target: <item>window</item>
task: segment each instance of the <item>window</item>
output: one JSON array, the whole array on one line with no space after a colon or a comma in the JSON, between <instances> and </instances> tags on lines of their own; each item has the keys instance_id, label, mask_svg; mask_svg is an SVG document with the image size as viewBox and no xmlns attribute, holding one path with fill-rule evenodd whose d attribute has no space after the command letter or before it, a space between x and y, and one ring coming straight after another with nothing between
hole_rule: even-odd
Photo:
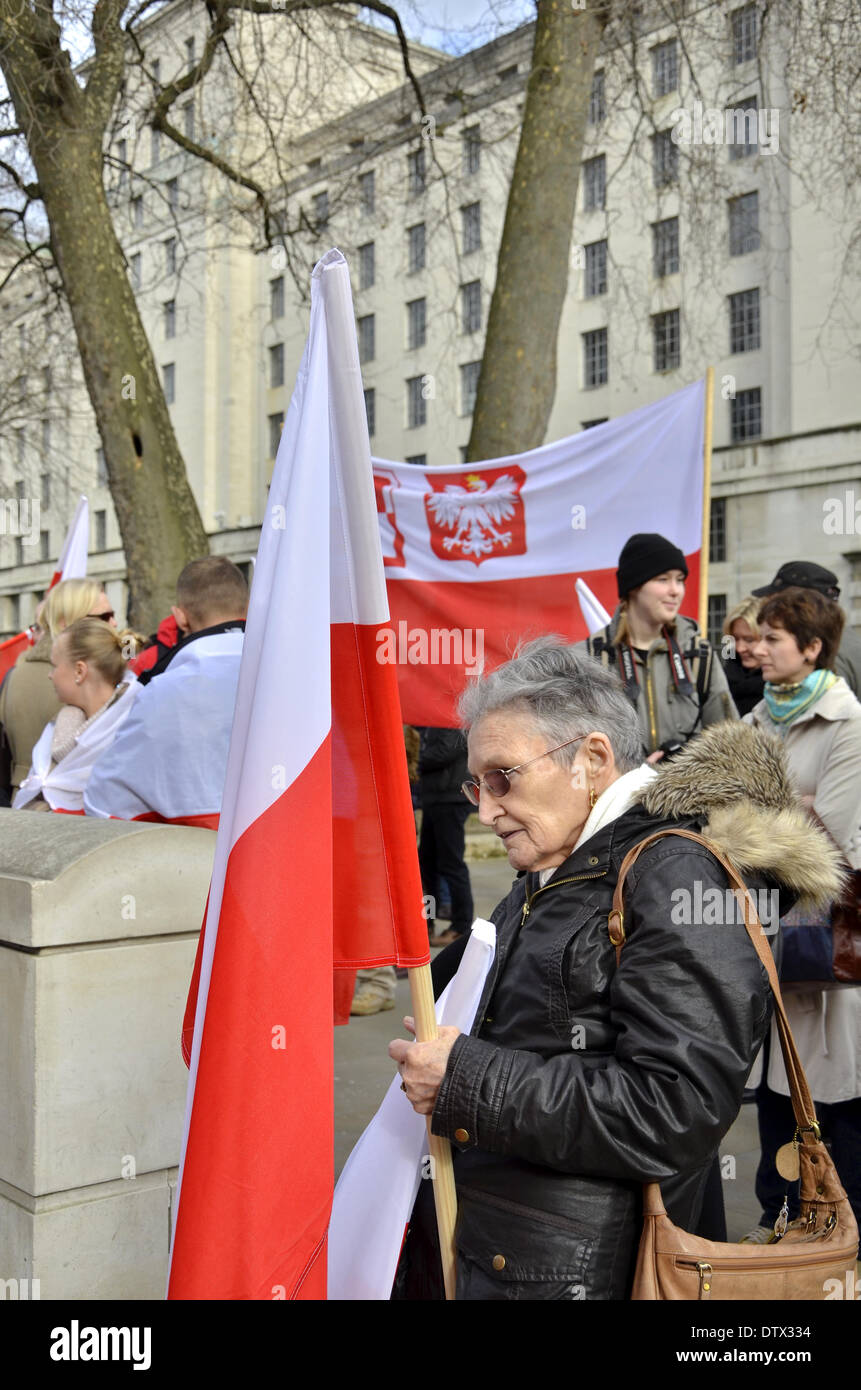
<instances>
[{"instance_id":1,"label":"window","mask_svg":"<svg viewBox=\"0 0 861 1390\"><path fill-rule=\"evenodd\" d=\"M375 282L375 242L370 242L358 247L359 265L359 288L363 290L371 288Z\"/></svg>"},{"instance_id":2,"label":"window","mask_svg":"<svg viewBox=\"0 0 861 1390\"><path fill-rule=\"evenodd\" d=\"M654 351L654 369L657 373L680 367L680 315L677 309L652 316Z\"/></svg>"},{"instance_id":3,"label":"window","mask_svg":"<svg viewBox=\"0 0 861 1390\"><path fill-rule=\"evenodd\" d=\"M143 196L137 196L131 199L130 210L132 226L139 229L143 224Z\"/></svg>"},{"instance_id":4,"label":"window","mask_svg":"<svg viewBox=\"0 0 861 1390\"><path fill-rule=\"evenodd\" d=\"M283 275L270 280L270 316L273 320L284 316L285 309L284 288L284 280Z\"/></svg>"},{"instance_id":5,"label":"window","mask_svg":"<svg viewBox=\"0 0 861 1390\"><path fill-rule=\"evenodd\" d=\"M679 272L679 222L677 216L652 224L653 244L653 272L656 279Z\"/></svg>"},{"instance_id":6,"label":"window","mask_svg":"<svg viewBox=\"0 0 861 1390\"><path fill-rule=\"evenodd\" d=\"M176 303L173 299L164 303L163 307L164 323L164 333L165 339L173 339L176 335Z\"/></svg>"},{"instance_id":7,"label":"window","mask_svg":"<svg viewBox=\"0 0 861 1390\"><path fill-rule=\"evenodd\" d=\"M481 245L481 205L479 201L461 208L462 226L462 254L468 254L479 249Z\"/></svg>"},{"instance_id":8,"label":"window","mask_svg":"<svg viewBox=\"0 0 861 1390\"><path fill-rule=\"evenodd\" d=\"M426 342L426 298L421 298L407 303L408 327L408 349L414 350L424 346Z\"/></svg>"},{"instance_id":9,"label":"window","mask_svg":"<svg viewBox=\"0 0 861 1390\"><path fill-rule=\"evenodd\" d=\"M758 211L758 192L752 192L728 200L730 255L734 256L748 253L759 249L760 241Z\"/></svg>"},{"instance_id":10,"label":"window","mask_svg":"<svg viewBox=\"0 0 861 1390\"><path fill-rule=\"evenodd\" d=\"M733 11L731 15L733 47L733 61L736 66L756 58L757 49L757 13L755 4L749 4Z\"/></svg>"},{"instance_id":11,"label":"window","mask_svg":"<svg viewBox=\"0 0 861 1390\"><path fill-rule=\"evenodd\" d=\"M725 561L727 557L726 550L726 498L712 498L710 512L710 536L709 551L710 559L716 563Z\"/></svg>"},{"instance_id":12,"label":"window","mask_svg":"<svg viewBox=\"0 0 861 1390\"><path fill-rule=\"evenodd\" d=\"M731 109L732 139L728 141L730 161L735 161L754 155L758 152L758 118L756 97L751 97Z\"/></svg>"},{"instance_id":13,"label":"window","mask_svg":"<svg viewBox=\"0 0 861 1390\"><path fill-rule=\"evenodd\" d=\"M106 461L104 450L102 446L98 446L96 450L97 475L96 482L98 487L102 487L107 486L108 480Z\"/></svg>"},{"instance_id":14,"label":"window","mask_svg":"<svg viewBox=\"0 0 861 1390\"><path fill-rule=\"evenodd\" d=\"M46 510L50 509L51 501L51 477L49 473L43 473L40 478L41 492L41 507Z\"/></svg>"},{"instance_id":15,"label":"window","mask_svg":"<svg viewBox=\"0 0 861 1390\"><path fill-rule=\"evenodd\" d=\"M50 559L50 533L47 531L40 531L40 559L44 561Z\"/></svg>"},{"instance_id":16,"label":"window","mask_svg":"<svg viewBox=\"0 0 861 1390\"><path fill-rule=\"evenodd\" d=\"M51 445L51 421L47 418L41 419L41 448L43 455L47 455L50 451Z\"/></svg>"},{"instance_id":17,"label":"window","mask_svg":"<svg viewBox=\"0 0 861 1390\"><path fill-rule=\"evenodd\" d=\"M676 91L678 84L678 51L676 39L671 39L652 48L651 52L652 62L652 88L654 97L660 97Z\"/></svg>"},{"instance_id":18,"label":"window","mask_svg":"<svg viewBox=\"0 0 861 1390\"><path fill-rule=\"evenodd\" d=\"M150 133L151 145L151 164L156 165L160 160L160 154L161 132L153 126Z\"/></svg>"},{"instance_id":19,"label":"window","mask_svg":"<svg viewBox=\"0 0 861 1390\"><path fill-rule=\"evenodd\" d=\"M481 290L481 281L474 281L461 286L462 332L469 335L480 330L482 321Z\"/></svg>"},{"instance_id":20,"label":"window","mask_svg":"<svg viewBox=\"0 0 861 1390\"><path fill-rule=\"evenodd\" d=\"M461 385L461 415L467 416L473 413L475 407L481 364L480 360L461 365L460 369Z\"/></svg>"},{"instance_id":21,"label":"window","mask_svg":"<svg viewBox=\"0 0 861 1390\"><path fill-rule=\"evenodd\" d=\"M417 455L406 456L405 462L409 465L420 467L425 467L427 464L427 458L426 454L417 454Z\"/></svg>"},{"instance_id":22,"label":"window","mask_svg":"<svg viewBox=\"0 0 861 1390\"><path fill-rule=\"evenodd\" d=\"M121 164L125 166L127 159L127 142L124 138L117 142L117 157ZM118 172L118 180L117 184L118 190L122 190L127 186L128 178L128 172L127 167L121 167Z\"/></svg>"},{"instance_id":23,"label":"window","mask_svg":"<svg viewBox=\"0 0 861 1390\"><path fill-rule=\"evenodd\" d=\"M307 162L307 170L311 173L315 173L321 170L322 166L322 157L316 157Z\"/></svg>"},{"instance_id":24,"label":"window","mask_svg":"<svg viewBox=\"0 0 861 1390\"><path fill-rule=\"evenodd\" d=\"M132 255L130 262L130 279L133 290L140 290L142 279L142 254L139 252Z\"/></svg>"},{"instance_id":25,"label":"window","mask_svg":"<svg viewBox=\"0 0 861 1390\"><path fill-rule=\"evenodd\" d=\"M193 101L189 101L183 105L184 129L185 137L190 140L194 140L195 136L195 129L194 108Z\"/></svg>"},{"instance_id":26,"label":"window","mask_svg":"<svg viewBox=\"0 0 861 1390\"><path fill-rule=\"evenodd\" d=\"M422 147L417 150L409 153L407 157L408 165L408 185L410 197L415 197L424 193L426 188L426 170L425 149Z\"/></svg>"},{"instance_id":27,"label":"window","mask_svg":"<svg viewBox=\"0 0 861 1390\"><path fill-rule=\"evenodd\" d=\"M173 178L168 181L166 185L169 209L173 212L177 211L179 204L179 183L178 178Z\"/></svg>"},{"instance_id":28,"label":"window","mask_svg":"<svg viewBox=\"0 0 861 1390\"><path fill-rule=\"evenodd\" d=\"M608 355L607 328L603 328L582 334L584 358L584 385L586 389L608 383Z\"/></svg>"},{"instance_id":29,"label":"window","mask_svg":"<svg viewBox=\"0 0 861 1390\"><path fill-rule=\"evenodd\" d=\"M375 314L370 314L357 318L359 357L360 363L367 363L375 359Z\"/></svg>"},{"instance_id":30,"label":"window","mask_svg":"<svg viewBox=\"0 0 861 1390\"><path fill-rule=\"evenodd\" d=\"M163 387L166 403L171 406L175 401L175 364L162 365Z\"/></svg>"},{"instance_id":31,"label":"window","mask_svg":"<svg viewBox=\"0 0 861 1390\"><path fill-rule=\"evenodd\" d=\"M284 416L283 412L277 412L267 416L268 428L268 457L273 459L277 456L284 420Z\"/></svg>"},{"instance_id":32,"label":"window","mask_svg":"<svg viewBox=\"0 0 861 1390\"><path fill-rule=\"evenodd\" d=\"M279 343L269 348L269 389L281 388L284 384L284 343Z\"/></svg>"},{"instance_id":33,"label":"window","mask_svg":"<svg viewBox=\"0 0 861 1390\"><path fill-rule=\"evenodd\" d=\"M463 130L462 139L463 172L465 176L473 176L479 172L481 151L480 126L476 125Z\"/></svg>"},{"instance_id":34,"label":"window","mask_svg":"<svg viewBox=\"0 0 861 1390\"><path fill-rule=\"evenodd\" d=\"M165 269L167 274L171 275L176 273L177 264L176 247L176 238L172 237L165 240L163 244L165 251Z\"/></svg>"},{"instance_id":35,"label":"window","mask_svg":"<svg viewBox=\"0 0 861 1390\"><path fill-rule=\"evenodd\" d=\"M462 465L468 461L467 457L468 453L468 445L464 445L459 447L459 457Z\"/></svg>"},{"instance_id":36,"label":"window","mask_svg":"<svg viewBox=\"0 0 861 1390\"><path fill-rule=\"evenodd\" d=\"M21 566L25 563L24 558L23 538L19 536L15 538L16 564L17 566Z\"/></svg>"},{"instance_id":37,"label":"window","mask_svg":"<svg viewBox=\"0 0 861 1390\"><path fill-rule=\"evenodd\" d=\"M190 69L194 66L196 60L195 55L195 37L190 37L185 40L186 62L187 68Z\"/></svg>"},{"instance_id":38,"label":"window","mask_svg":"<svg viewBox=\"0 0 861 1390\"><path fill-rule=\"evenodd\" d=\"M408 228L409 273L415 273L425 268L426 262L426 228L424 223L420 223Z\"/></svg>"},{"instance_id":39,"label":"window","mask_svg":"<svg viewBox=\"0 0 861 1390\"><path fill-rule=\"evenodd\" d=\"M588 113L588 125L596 125L605 119L606 115L605 90L605 77L603 69L593 74Z\"/></svg>"},{"instance_id":40,"label":"window","mask_svg":"<svg viewBox=\"0 0 861 1390\"><path fill-rule=\"evenodd\" d=\"M707 639L716 650L720 651L723 632L723 624L727 615L727 600L726 595L720 594L708 595L707 606Z\"/></svg>"},{"instance_id":41,"label":"window","mask_svg":"<svg viewBox=\"0 0 861 1390\"><path fill-rule=\"evenodd\" d=\"M609 417L601 417L593 419L587 421L581 422L581 427L584 431L590 429L607 422Z\"/></svg>"},{"instance_id":42,"label":"window","mask_svg":"<svg viewBox=\"0 0 861 1390\"><path fill-rule=\"evenodd\" d=\"M730 400L731 426L731 443L739 443L761 437L761 387L737 392L736 397Z\"/></svg>"},{"instance_id":43,"label":"window","mask_svg":"<svg viewBox=\"0 0 861 1390\"><path fill-rule=\"evenodd\" d=\"M160 59L156 57L153 61L151 66L152 76L155 83L160 84Z\"/></svg>"},{"instance_id":44,"label":"window","mask_svg":"<svg viewBox=\"0 0 861 1390\"><path fill-rule=\"evenodd\" d=\"M602 240L585 246L585 270L584 297L593 297L606 293L607 289L607 240Z\"/></svg>"},{"instance_id":45,"label":"window","mask_svg":"<svg viewBox=\"0 0 861 1390\"><path fill-rule=\"evenodd\" d=\"M359 180L360 205L361 213L367 216L373 215L375 208L375 171L371 170L360 175Z\"/></svg>"},{"instance_id":46,"label":"window","mask_svg":"<svg viewBox=\"0 0 861 1390\"><path fill-rule=\"evenodd\" d=\"M424 389L425 377L419 376L407 380L407 416L409 428L416 428L426 424L427 416L427 404Z\"/></svg>"},{"instance_id":47,"label":"window","mask_svg":"<svg viewBox=\"0 0 861 1390\"><path fill-rule=\"evenodd\" d=\"M329 218L329 197L326 189L313 196L313 216L316 232L321 233L327 231Z\"/></svg>"},{"instance_id":48,"label":"window","mask_svg":"<svg viewBox=\"0 0 861 1390\"><path fill-rule=\"evenodd\" d=\"M517 76L518 70L518 64L514 64L505 67L504 69L500 70L498 74L500 82L505 82Z\"/></svg>"},{"instance_id":49,"label":"window","mask_svg":"<svg viewBox=\"0 0 861 1390\"><path fill-rule=\"evenodd\" d=\"M584 162L582 166L584 183L584 210L604 209L605 205L606 183L606 159L604 155L600 155Z\"/></svg>"},{"instance_id":50,"label":"window","mask_svg":"<svg viewBox=\"0 0 861 1390\"><path fill-rule=\"evenodd\" d=\"M106 521L106 510L99 510L94 513L95 535L95 550L98 552L107 550Z\"/></svg>"},{"instance_id":51,"label":"window","mask_svg":"<svg viewBox=\"0 0 861 1390\"><path fill-rule=\"evenodd\" d=\"M653 145L653 181L656 188L664 187L674 183L678 180L678 146L672 141L672 130L666 130L658 133L652 137Z\"/></svg>"},{"instance_id":52,"label":"window","mask_svg":"<svg viewBox=\"0 0 861 1390\"><path fill-rule=\"evenodd\" d=\"M729 295L730 337L730 353L738 353L756 350L761 347L759 288Z\"/></svg>"},{"instance_id":53,"label":"window","mask_svg":"<svg viewBox=\"0 0 861 1390\"><path fill-rule=\"evenodd\" d=\"M370 388L363 391L367 423L369 437L373 437L376 429L376 419L375 388Z\"/></svg>"}]
</instances>

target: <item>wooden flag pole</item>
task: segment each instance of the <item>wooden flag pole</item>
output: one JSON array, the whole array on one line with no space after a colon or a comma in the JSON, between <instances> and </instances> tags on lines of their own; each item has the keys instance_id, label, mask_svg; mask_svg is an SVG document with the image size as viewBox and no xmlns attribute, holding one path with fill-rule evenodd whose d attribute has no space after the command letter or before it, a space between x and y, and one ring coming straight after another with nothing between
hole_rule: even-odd
<instances>
[{"instance_id":1,"label":"wooden flag pole","mask_svg":"<svg viewBox=\"0 0 861 1390\"><path fill-rule=\"evenodd\" d=\"M454 1300L456 1279L454 1234L457 1206L451 1147L448 1141L431 1133L431 1117L427 1116L427 1125L436 1212L446 1299ZM432 1041L438 1036L430 964L408 969L417 1042Z\"/></svg>"},{"instance_id":2,"label":"wooden flag pole","mask_svg":"<svg viewBox=\"0 0 861 1390\"><path fill-rule=\"evenodd\" d=\"M712 460L712 441L714 398L714 367L710 366L706 369L705 382L704 450L704 468L702 538L700 557L699 590L699 625L701 637L706 638L708 634L708 599L710 544L711 466Z\"/></svg>"}]
</instances>

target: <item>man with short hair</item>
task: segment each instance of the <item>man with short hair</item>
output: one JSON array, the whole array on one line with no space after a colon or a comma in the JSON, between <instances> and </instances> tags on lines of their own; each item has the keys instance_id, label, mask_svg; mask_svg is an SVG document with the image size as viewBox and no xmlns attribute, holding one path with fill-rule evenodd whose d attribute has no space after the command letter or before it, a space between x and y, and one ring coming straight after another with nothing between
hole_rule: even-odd
<instances>
[{"instance_id":1,"label":"man with short hair","mask_svg":"<svg viewBox=\"0 0 861 1390\"><path fill-rule=\"evenodd\" d=\"M790 561L781 566L771 583L752 591L753 597L764 598L790 587L810 588L816 590L835 602L839 601L840 593L837 575L814 562ZM861 689L861 637L847 623L844 627L839 649L834 664L835 673L844 679L857 698Z\"/></svg>"},{"instance_id":2,"label":"man with short hair","mask_svg":"<svg viewBox=\"0 0 861 1390\"><path fill-rule=\"evenodd\" d=\"M208 556L187 565L179 577L173 614L182 638L145 674L147 683L116 740L95 765L84 796L85 813L99 817L164 821L216 828L221 806L244 634L249 589L240 569L225 557Z\"/></svg>"}]
</instances>

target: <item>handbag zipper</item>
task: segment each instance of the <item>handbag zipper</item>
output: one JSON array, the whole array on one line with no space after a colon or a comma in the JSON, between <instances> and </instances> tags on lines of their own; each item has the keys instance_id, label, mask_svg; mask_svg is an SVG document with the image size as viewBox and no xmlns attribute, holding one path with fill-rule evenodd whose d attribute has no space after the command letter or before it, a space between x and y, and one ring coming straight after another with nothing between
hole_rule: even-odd
<instances>
[{"instance_id":1,"label":"handbag zipper","mask_svg":"<svg viewBox=\"0 0 861 1390\"><path fill-rule=\"evenodd\" d=\"M594 879L606 876L607 870L599 872L570 877L539 888L530 896L526 897L521 916L521 926L524 924L530 913L532 903L537 896L553 888L576 882Z\"/></svg>"},{"instance_id":2,"label":"handbag zipper","mask_svg":"<svg viewBox=\"0 0 861 1390\"><path fill-rule=\"evenodd\" d=\"M714 1271L750 1271L756 1268L749 1260L721 1257L716 1259L714 1264L704 1260L687 1260L676 1256L674 1263L677 1268L695 1270L699 1277L699 1300L710 1299ZM823 1257L821 1249L798 1255L788 1255L782 1258L769 1257L769 1269L789 1269L820 1263ZM839 1252L828 1251L829 1257L839 1258ZM829 1232L824 1228L819 1234L824 1235Z\"/></svg>"}]
</instances>

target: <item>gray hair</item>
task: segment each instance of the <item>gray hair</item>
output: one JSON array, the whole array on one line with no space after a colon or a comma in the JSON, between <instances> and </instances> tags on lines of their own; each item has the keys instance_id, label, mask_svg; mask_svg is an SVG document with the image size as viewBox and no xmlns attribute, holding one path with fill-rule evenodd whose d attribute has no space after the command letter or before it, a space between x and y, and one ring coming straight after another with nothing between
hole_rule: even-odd
<instances>
[{"instance_id":1,"label":"gray hair","mask_svg":"<svg viewBox=\"0 0 861 1390\"><path fill-rule=\"evenodd\" d=\"M602 665L599 660L554 636L539 638L523 646L513 658L490 673L473 679L460 697L459 712L464 728L471 727L487 714L507 708L526 712L551 744L560 744L593 731L604 733L610 741L619 771L624 773L640 765L643 759L642 736L638 717L616 672ZM563 766L570 765L578 751L564 748L552 756Z\"/></svg>"}]
</instances>

